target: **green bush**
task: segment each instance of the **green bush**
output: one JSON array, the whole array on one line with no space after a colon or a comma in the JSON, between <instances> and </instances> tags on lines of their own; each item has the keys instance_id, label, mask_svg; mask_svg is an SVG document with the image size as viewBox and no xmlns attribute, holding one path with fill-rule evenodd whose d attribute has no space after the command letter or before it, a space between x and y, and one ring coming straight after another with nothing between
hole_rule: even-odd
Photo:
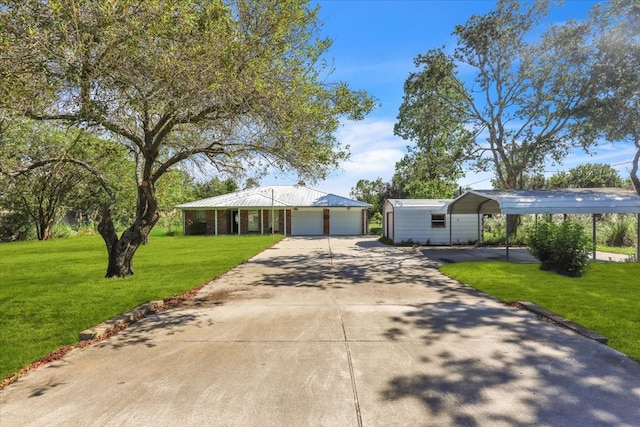
<instances>
[{"instance_id":1,"label":"green bush","mask_svg":"<svg viewBox=\"0 0 640 427\"><path fill-rule=\"evenodd\" d=\"M541 269L548 270L555 268L554 259L554 243L556 239L556 235L557 229L551 220L543 220L535 227L529 231L528 240L528 251L541 262Z\"/></svg>"},{"instance_id":2,"label":"green bush","mask_svg":"<svg viewBox=\"0 0 640 427\"><path fill-rule=\"evenodd\" d=\"M582 225L578 222L568 219L559 224L547 219L541 221L529 234L529 251L541 261L541 269L552 269L559 273L574 277L580 277L584 272L588 264L591 247L591 242Z\"/></svg>"},{"instance_id":3,"label":"green bush","mask_svg":"<svg viewBox=\"0 0 640 427\"><path fill-rule=\"evenodd\" d=\"M604 243L609 246L622 247L633 246L635 242L634 236L636 232L633 222L627 216L620 216L615 220L608 222L604 231L605 239Z\"/></svg>"}]
</instances>

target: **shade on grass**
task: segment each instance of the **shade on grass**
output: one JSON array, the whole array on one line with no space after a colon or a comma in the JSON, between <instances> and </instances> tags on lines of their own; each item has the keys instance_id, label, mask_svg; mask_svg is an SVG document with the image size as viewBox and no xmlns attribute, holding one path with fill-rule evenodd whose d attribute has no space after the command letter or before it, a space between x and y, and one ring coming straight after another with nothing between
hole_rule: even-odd
<instances>
[{"instance_id":1,"label":"shade on grass","mask_svg":"<svg viewBox=\"0 0 640 427\"><path fill-rule=\"evenodd\" d=\"M520 264L504 262L468 262L444 265L441 270L444 274L506 302L512 302L520 300L530 301L551 311L608 337L610 346L640 361L640 263L591 263L582 278L566 277L550 271L541 271L538 264Z\"/></svg>"},{"instance_id":2,"label":"shade on grass","mask_svg":"<svg viewBox=\"0 0 640 427\"><path fill-rule=\"evenodd\" d=\"M280 240L282 236L174 236L152 237L148 245L142 246L134 258L135 275L124 279L104 279L107 261L105 245L99 236L76 237L39 242L35 241L0 244L0 379L7 377L28 364L63 346L77 343L79 332L151 300L158 300L189 291L245 261Z\"/></svg>"}]
</instances>

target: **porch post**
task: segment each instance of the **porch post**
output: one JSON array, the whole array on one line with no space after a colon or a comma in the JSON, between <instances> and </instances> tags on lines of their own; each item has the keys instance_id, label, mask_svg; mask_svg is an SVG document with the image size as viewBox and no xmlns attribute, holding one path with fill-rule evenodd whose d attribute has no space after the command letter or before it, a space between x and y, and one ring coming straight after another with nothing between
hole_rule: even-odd
<instances>
[{"instance_id":1,"label":"porch post","mask_svg":"<svg viewBox=\"0 0 640 427\"><path fill-rule=\"evenodd\" d=\"M241 234L241 211L239 207L238 210L238 224L237 222L238 228L238 236L242 235Z\"/></svg>"},{"instance_id":2,"label":"porch post","mask_svg":"<svg viewBox=\"0 0 640 427\"><path fill-rule=\"evenodd\" d=\"M448 223L449 231L449 245L452 246L452 215L453 214L449 213L449 225Z\"/></svg>"},{"instance_id":3,"label":"porch post","mask_svg":"<svg viewBox=\"0 0 640 427\"><path fill-rule=\"evenodd\" d=\"M284 232L284 236L287 236L287 217L286 206L283 210L284 214L284 228L283 226Z\"/></svg>"},{"instance_id":4,"label":"porch post","mask_svg":"<svg viewBox=\"0 0 640 427\"><path fill-rule=\"evenodd\" d=\"M214 235L218 236L218 211L216 208L214 211Z\"/></svg>"}]
</instances>

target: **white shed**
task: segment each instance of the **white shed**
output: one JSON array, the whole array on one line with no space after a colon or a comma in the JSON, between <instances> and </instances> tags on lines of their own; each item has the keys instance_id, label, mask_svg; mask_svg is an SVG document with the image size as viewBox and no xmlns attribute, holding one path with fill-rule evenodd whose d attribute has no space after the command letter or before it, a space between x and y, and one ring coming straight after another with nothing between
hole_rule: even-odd
<instances>
[{"instance_id":1,"label":"white shed","mask_svg":"<svg viewBox=\"0 0 640 427\"><path fill-rule=\"evenodd\" d=\"M478 234L478 221L476 215L462 214L447 215L448 204L453 200L447 199L389 199L384 203L383 222L383 235L392 240L393 244L412 243L431 245L466 244L476 242Z\"/></svg>"}]
</instances>

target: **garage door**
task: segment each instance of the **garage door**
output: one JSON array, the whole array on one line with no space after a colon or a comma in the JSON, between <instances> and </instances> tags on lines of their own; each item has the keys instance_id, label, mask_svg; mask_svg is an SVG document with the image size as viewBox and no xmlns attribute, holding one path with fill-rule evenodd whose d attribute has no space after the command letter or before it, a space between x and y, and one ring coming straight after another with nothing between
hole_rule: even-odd
<instances>
[{"instance_id":1,"label":"garage door","mask_svg":"<svg viewBox=\"0 0 640 427\"><path fill-rule=\"evenodd\" d=\"M344 211L332 211L330 213L330 235L361 235L362 233L361 226L362 228L361 221L362 212L360 210Z\"/></svg>"},{"instance_id":2,"label":"garage door","mask_svg":"<svg viewBox=\"0 0 640 427\"><path fill-rule=\"evenodd\" d=\"M301 209L299 210L293 210L291 220L291 231L292 235L323 235L323 210L306 211Z\"/></svg>"}]
</instances>

